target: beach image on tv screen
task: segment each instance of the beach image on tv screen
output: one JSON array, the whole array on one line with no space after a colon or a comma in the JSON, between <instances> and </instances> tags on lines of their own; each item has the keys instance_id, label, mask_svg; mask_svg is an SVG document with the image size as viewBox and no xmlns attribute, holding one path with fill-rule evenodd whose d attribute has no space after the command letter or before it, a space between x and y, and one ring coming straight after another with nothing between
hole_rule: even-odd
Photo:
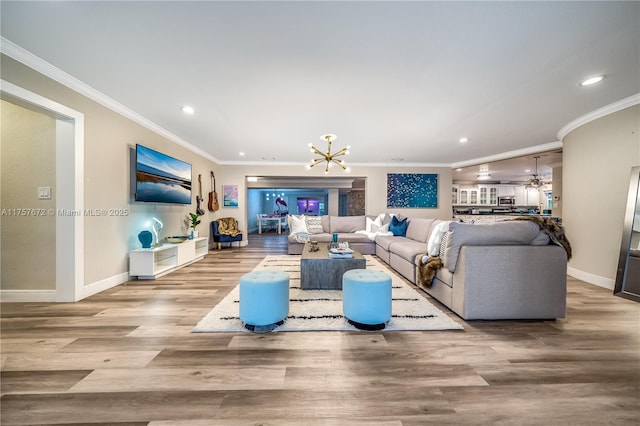
<instances>
[{"instance_id":1,"label":"beach image on tv screen","mask_svg":"<svg viewBox=\"0 0 640 426\"><path fill-rule=\"evenodd\" d=\"M191 204L191 183L192 169L190 164L137 144L136 151L136 201L170 203Z\"/></svg>"}]
</instances>

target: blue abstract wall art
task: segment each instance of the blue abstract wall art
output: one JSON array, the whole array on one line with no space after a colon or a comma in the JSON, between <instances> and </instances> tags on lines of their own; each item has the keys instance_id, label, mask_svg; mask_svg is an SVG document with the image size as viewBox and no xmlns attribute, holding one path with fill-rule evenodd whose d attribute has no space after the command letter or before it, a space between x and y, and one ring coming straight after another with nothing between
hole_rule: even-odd
<instances>
[{"instance_id":1,"label":"blue abstract wall art","mask_svg":"<svg viewBox=\"0 0 640 426\"><path fill-rule=\"evenodd\" d=\"M438 208L438 174L422 174L400 173L398 174L387 174L387 208Z\"/></svg>"}]
</instances>

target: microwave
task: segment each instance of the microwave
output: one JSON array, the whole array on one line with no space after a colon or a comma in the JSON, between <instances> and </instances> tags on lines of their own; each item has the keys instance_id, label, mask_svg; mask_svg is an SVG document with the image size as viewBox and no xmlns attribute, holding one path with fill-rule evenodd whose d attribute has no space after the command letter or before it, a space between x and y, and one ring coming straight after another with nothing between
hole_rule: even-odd
<instances>
[{"instance_id":1,"label":"microwave","mask_svg":"<svg viewBox=\"0 0 640 426\"><path fill-rule=\"evenodd\" d=\"M498 205L501 206L514 206L515 204L515 197L513 196L499 196L498 199Z\"/></svg>"}]
</instances>

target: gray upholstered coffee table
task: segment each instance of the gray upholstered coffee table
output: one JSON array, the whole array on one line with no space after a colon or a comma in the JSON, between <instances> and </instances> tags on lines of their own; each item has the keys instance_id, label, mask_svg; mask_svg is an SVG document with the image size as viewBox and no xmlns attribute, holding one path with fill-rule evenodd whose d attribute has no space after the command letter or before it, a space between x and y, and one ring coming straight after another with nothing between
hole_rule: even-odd
<instances>
[{"instance_id":1,"label":"gray upholstered coffee table","mask_svg":"<svg viewBox=\"0 0 640 426\"><path fill-rule=\"evenodd\" d=\"M302 254L300 266L301 278L301 289L342 289L342 276L346 271L354 269L366 269L366 259L358 252L354 249L353 258L343 259L335 259L329 258L328 248L326 243L318 243L319 251L311 252L311 244L307 243L304 247Z\"/></svg>"}]
</instances>

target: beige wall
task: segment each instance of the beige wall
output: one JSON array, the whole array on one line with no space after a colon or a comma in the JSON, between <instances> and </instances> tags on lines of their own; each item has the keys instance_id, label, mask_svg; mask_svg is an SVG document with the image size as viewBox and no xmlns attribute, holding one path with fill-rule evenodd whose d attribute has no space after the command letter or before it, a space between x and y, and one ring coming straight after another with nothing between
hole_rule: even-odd
<instances>
[{"instance_id":1,"label":"beige wall","mask_svg":"<svg viewBox=\"0 0 640 426\"><path fill-rule=\"evenodd\" d=\"M573 247L574 256L569 265L571 274L593 283L613 288L619 254L629 179L631 167L640 165L640 106L636 105L606 116L588 123L570 132L563 140L563 202L562 215L568 237Z\"/></svg>"},{"instance_id":2,"label":"beige wall","mask_svg":"<svg viewBox=\"0 0 640 426\"><path fill-rule=\"evenodd\" d=\"M128 216L84 217L84 232L85 286L128 273L128 252L132 249L141 247L136 234L150 226L150 218L155 216L164 222L164 228L160 233L161 238L171 235L183 235L186 231L184 220L188 212L195 211L195 191L194 203L190 206L137 203L132 200L130 188L131 149L139 143L192 164L196 192L198 173L203 175L203 195L206 199L209 188L208 177L211 169L218 175L217 164L165 138L5 56L2 56L1 69L2 78L39 95L52 100L84 114L85 118L84 209L129 209ZM208 235L208 224L214 214L207 212L198 229L202 235Z\"/></svg>"},{"instance_id":3,"label":"beige wall","mask_svg":"<svg viewBox=\"0 0 640 426\"><path fill-rule=\"evenodd\" d=\"M2 210L0 242L1 250L1 268L0 289L5 290L21 290L26 289L55 290L56 262L55 216L48 213L50 208L55 208L55 191L52 191L52 200L38 200L37 188L47 186L55 188L56 173L55 164L56 142L56 121L53 117L0 100L1 120L0 148L1 152L1 206Z\"/></svg>"},{"instance_id":4,"label":"beige wall","mask_svg":"<svg viewBox=\"0 0 640 426\"><path fill-rule=\"evenodd\" d=\"M377 214L383 212L394 212L411 217L418 217L448 219L452 217L451 193L452 173L450 168L430 167L414 167L410 168L394 167L367 167L352 165L349 176L366 178L365 197L365 214ZM390 209L386 208L387 173L438 173L438 208L418 209ZM322 170L305 170L304 165L296 166L241 166L235 165L221 167L222 184L239 184L239 208L221 208L218 216L232 216L239 220L241 229L247 229L246 206L246 187L245 180L246 176L278 176L285 177L300 176L321 177L325 175ZM333 177L345 176L345 172L339 171L332 171L329 175Z\"/></svg>"}]
</instances>

